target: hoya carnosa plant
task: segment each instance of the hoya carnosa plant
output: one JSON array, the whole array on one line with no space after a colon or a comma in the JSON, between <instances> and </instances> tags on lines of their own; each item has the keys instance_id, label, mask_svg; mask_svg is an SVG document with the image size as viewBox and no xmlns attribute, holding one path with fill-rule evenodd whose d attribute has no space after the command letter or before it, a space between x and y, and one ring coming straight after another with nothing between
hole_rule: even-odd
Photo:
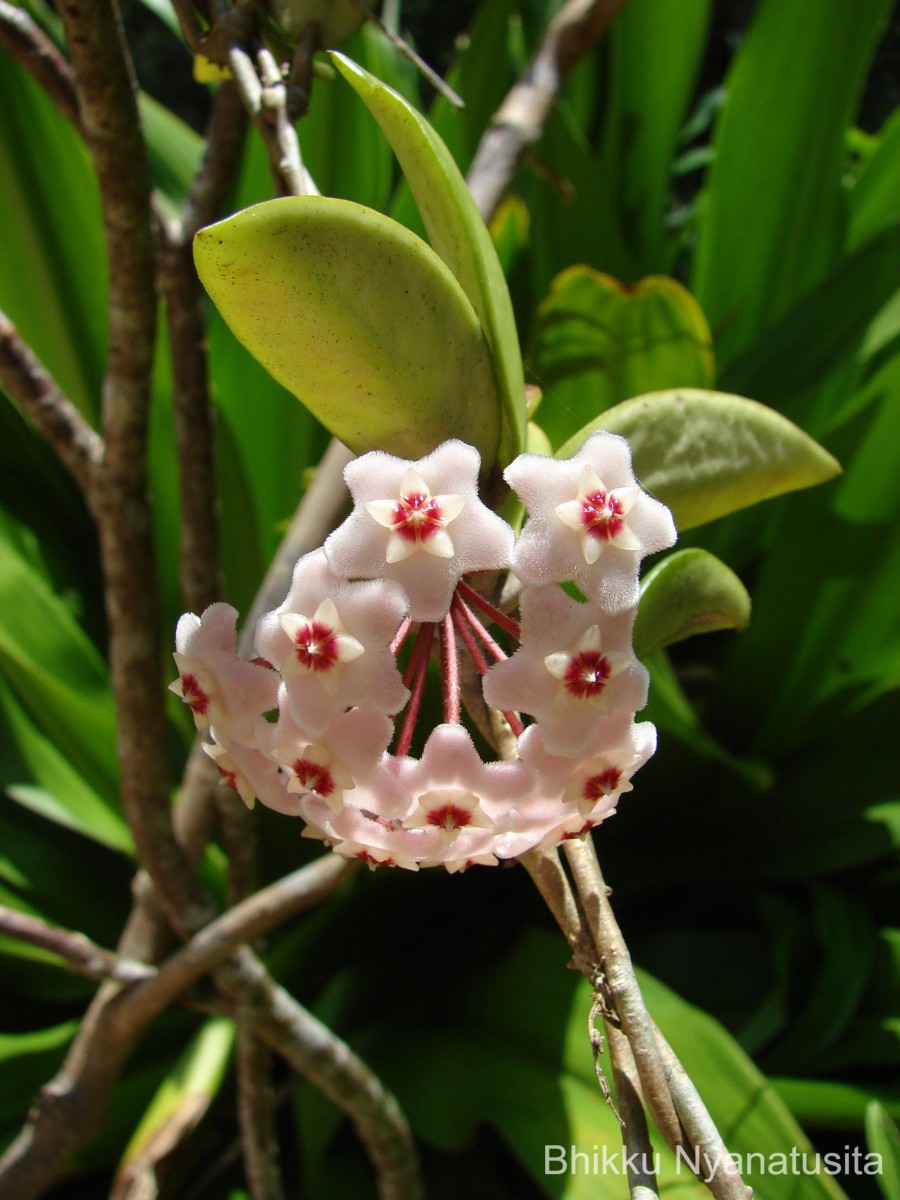
<instances>
[{"instance_id":1,"label":"hoya carnosa plant","mask_svg":"<svg viewBox=\"0 0 900 1200\"><path fill-rule=\"evenodd\" d=\"M671 513L636 484L624 438L597 432L570 464L526 454L511 462L505 476L527 506L540 495L519 536L478 498L479 455L470 445L451 439L415 462L374 450L354 460L344 472L354 501L353 512L319 549L299 559L285 602L258 622L254 662L241 662L235 653L236 612L225 604L182 618L177 633L178 680L172 685L210 737L206 745L223 780L244 798L303 818L305 836L321 838L339 853L377 865L459 871L473 864L490 865L586 832L609 816L656 745L654 726L634 719L647 699L648 676L631 646L640 559L676 540ZM517 586L519 620L493 603L522 550L533 557L535 542L541 545L549 574ZM466 706L498 734L504 755L485 762L466 723ZM428 676L440 697L439 722L426 725ZM578 599L561 588L589 567L591 587ZM637 514L630 524L617 515L619 505ZM584 495L584 472L591 471L590 492ZM615 586L602 587L604 567Z\"/></svg>"},{"instance_id":2,"label":"hoya carnosa plant","mask_svg":"<svg viewBox=\"0 0 900 1200\"><path fill-rule=\"evenodd\" d=\"M657 743L654 726L636 719L647 699L649 673L636 657L696 632L745 625L750 602L738 578L713 556L694 548L666 558L639 584L640 561L675 542L675 520L684 528L835 473L835 461L791 423L753 401L695 389L643 395L608 409L553 455L529 453L523 371L510 298L489 236L447 148L408 103L344 57L333 55L336 67L362 98L392 145L422 213L430 244L379 213L339 199L293 197L257 205L197 234L194 257L203 283L236 335L357 457L345 470L354 510L322 547L298 561L287 597L257 625L254 662L236 658L235 611L224 604L182 619L177 632L178 694L189 704L223 780L245 799L303 819L306 834L371 864L407 867L488 865L583 834L608 817Z\"/></svg>"}]
</instances>

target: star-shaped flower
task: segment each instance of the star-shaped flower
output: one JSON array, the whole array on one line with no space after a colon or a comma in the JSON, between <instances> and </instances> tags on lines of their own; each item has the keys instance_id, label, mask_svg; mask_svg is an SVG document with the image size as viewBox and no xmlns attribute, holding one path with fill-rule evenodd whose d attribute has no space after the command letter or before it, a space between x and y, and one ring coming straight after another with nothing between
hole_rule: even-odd
<instances>
[{"instance_id":1,"label":"star-shaped flower","mask_svg":"<svg viewBox=\"0 0 900 1200\"><path fill-rule=\"evenodd\" d=\"M409 596L409 615L415 621L439 621L447 614L455 585L464 573L499 569L509 564L513 541L512 531L506 522L481 503L476 494L480 459L476 449L452 439L424 458L411 463L377 450L352 461L344 473L355 503L353 514L326 540L325 551L332 570L347 578L384 578L397 581Z\"/></svg>"},{"instance_id":2,"label":"star-shaped flower","mask_svg":"<svg viewBox=\"0 0 900 1200\"><path fill-rule=\"evenodd\" d=\"M277 763L264 752L232 740L218 730L212 729L212 743L204 743L203 748L213 760L220 775L220 783L229 786L238 793L248 808L252 808L256 798L264 805L288 816L299 816L300 810L299 799L288 792L286 775L280 771Z\"/></svg>"},{"instance_id":3,"label":"star-shaped flower","mask_svg":"<svg viewBox=\"0 0 900 1200\"><path fill-rule=\"evenodd\" d=\"M317 738L344 711L351 707L386 714L395 714L409 698L389 645L405 613L406 601L398 585L382 581L348 583L333 574L321 549L300 559L295 569L290 590L281 607L263 617L257 629L257 652L281 671L292 717L305 732Z\"/></svg>"},{"instance_id":4,"label":"star-shaped flower","mask_svg":"<svg viewBox=\"0 0 900 1200\"><path fill-rule=\"evenodd\" d=\"M288 777L287 790L292 793L317 795L336 814L347 803L353 803L353 797L347 795L368 784L379 774L389 778L391 773L386 751L393 733L393 725L389 718L381 714L355 709L338 717L323 734L314 740L300 728L292 716L285 696L277 725L269 726L270 736L265 748L284 769ZM397 803L402 806L401 793L397 788Z\"/></svg>"},{"instance_id":5,"label":"star-shaped flower","mask_svg":"<svg viewBox=\"0 0 900 1200\"><path fill-rule=\"evenodd\" d=\"M634 616L633 610L612 617L592 605L577 602L555 585L524 589L521 602L522 634L520 649L508 660L495 664L485 676L483 688L487 703L498 710L530 713L538 719L548 753L572 757L583 753L604 715L617 711L635 712L646 703L648 676L644 667L634 658L630 640Z\"/></svg>"},{"instance_id":6,"label":"star-shaped flower","mask_svg":"<svg viewBox=\"0 0 900 1200\"><path fill-rule=\"evenodd\" d=\"M656 746L656 729L650 722L634 723L632 712L617 712L599 722L581 755L574 758L550 754L546 751L540 726L534 724L519 738L518 747L520 756L537 777L540 792L558 805L558 819L591 818L595 823L612 813L621 794L632 790L631 777L652 755Z\"/></svg>"},{"instance_id":7,"label":"star-shaped flower","mask_svg":"<svg viewBox=\"0 0 900 1200\"><path fill-rule=\"evenodd\" d=\"M638 487L632 470L629 443L617 435L601 432L593 434L572 458L560 461L533 454L520 455L504 472L504 477L526 506L530 515L515 546L512 569L525 585L574 580L585 595L607 611L619 612L638 604L638 563L644 556L672 545L677 537L670 510Z\"/></svg>"},{"instance_id":8,"label":"star-shaped flower","mask_svg":"<svg viewBox=\"0 0 900 1200\"><path fill-rule=\"evenodd\" d=\"M200 618L189 612L180 618L176 631L176 650L174 657L180 677L169 686L192 710L196 727L202 731L213 723L222 734L253 747L265 713L276 706L279 682L277 674L265 666L239 659L236 653L236 610L225 603L216 603L207 608Z\"/></svg>"}]
</instances>

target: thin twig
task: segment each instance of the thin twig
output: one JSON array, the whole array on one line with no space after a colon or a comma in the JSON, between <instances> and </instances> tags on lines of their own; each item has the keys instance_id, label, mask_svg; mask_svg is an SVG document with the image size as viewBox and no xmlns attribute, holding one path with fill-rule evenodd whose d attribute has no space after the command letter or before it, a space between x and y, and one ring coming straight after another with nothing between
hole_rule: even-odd
<instances>
[{"instance_id":1,"label":"thin twig","mask_svg":"<svg viewBox=\"0 0 900 1200\"><path fill-rule=\"evenodd\" d=\"M217 92L207 130L206 151L188 197L181 221L169 226L161 240L160 277L164 293L173 371L173 399L181 497L181 536L180 579L185 607L198 614L223 595L218 548L218 499L216 480L213 413L209 392L206 319L204 309L204 295L192 259L192 239L199 228L219 217L239 166L247 124L246 112L234 83L224 83Z\"/></svg>"},{"instance_id":2,"label":"thin twig","mask_svg":"<svg viewBox=\"0 0 900 1200\"><path fill-rule=\"evenodd\" d=\"M429 82L454 108L461 109L465 107L465 102L454 89L441 78L415 50L415 49L380 19L376 12L363 0L353 0L354 4L409 61L413 63Z\"/></svg>"},{"instance_id":3,"label":"thin twig","mask_svg":"<svg viewBox=\"0 0 900 1200\"><path fill-rule=\"evenodd\" d=\"M655 1159L645 1114L639 1076L629 1041L621 1029L604 1017L604 1024L613 1073L618 1111L620 1117L631 1200L658 1200L659 1194L654 1171Z\"/></svg>"},{"instance_id":4,"label":"thin twig","mask_svg":"<svg viewBox=\"0 0 900 1200\"><path fill-rule=\"evenodd\" d=\"M752 1200L752 1189L744 1184L718 1131L695 1086L662 1033L651 1020L652 1027L668 1082L681 1121L695 1151L699 1153L698 1165L704 1164L705 1174L701 1166L701 1177L717 1200Z\"/></svg>"},{"instance_id":5,"label":"thin twig","mask_svg":"<svg viewBox=\"0 0 900 1200\"><path fill-rule=\"evenodd\" d=\"M115 953L99 946L82 933L51 925L37 917L0 905L0 933L15 939L47 950L63 959L74 970L96 980L112 979L122 983L134 983L152 976L156 971L145 964L119 958Z\"/></svg>"},{"instance_id":6,"label":"thin twig","mask_svg":"<svg viewBox=\"0 0 900 1200\"><path fill-rule=\"evenodd\" d=\"M103 444L101 438L57 385L31 350L22 339L13 324L4 313L0 312L0 380L8 392L40 429L75 479L86 499L91 502L96 487L98 465L103 457Z\"/></svg>"},{"instance_id":7,"label":"thin twig","mask_svg":"<svg viewBox=\"0 0 900 1200\"><path fill-rule=\"evenodd\" d=\"M564 844L564 850L573 875L578 896L596 945L604 986L631 1046L637 1066L645 1099L654 1121L669 1146L674 1150L684 1145L684 1138L662 1066L644 1002L633 969L629 952L614 917L591 839L571 839Z\"/></svg>"},{"instance_id":8,"label":"thin twig","mask_svg":"<svg viewBox=\"0 0 900 1200\"><path fill-rule=\"evenodd\" d=\"M627 0L569 0L551 21L539 48L493 118L481 141L470 169L467 182L480 213L486 221L490 220L510 185L523 155L539 140L571 68L598 42Z\"/></svg>"},{"instance_id":9,"label":"thin twig","mask_svg":"<svg viewBox=\"0 0 900 1200\"><path fill-rule=\"evenodd\" d=\"M237 1025L236 1066L237 1106L245 1174L252 1200L284 1200L278 1141L275 1129L275 1093L272 1080L273 1056L272 1049L261 1042L240 1018ZM245 805L231 789L219 788L217 795L222 845L228 859L228 897L231 908L254 895L258 887L258 846L257 827Z\"/></svg>"},{"instance_id":10,"label":"thin twig","mask_svg":"<svg viewBox=\"0 0 900 1200\"><path fill-rule=\"evenodd\" d=\"M50 39L23 8L0 0L0 45L27 70L44 89L59 111L78 131L82 132L81 117L72 69Z\"/></svg>"}]
</instances>

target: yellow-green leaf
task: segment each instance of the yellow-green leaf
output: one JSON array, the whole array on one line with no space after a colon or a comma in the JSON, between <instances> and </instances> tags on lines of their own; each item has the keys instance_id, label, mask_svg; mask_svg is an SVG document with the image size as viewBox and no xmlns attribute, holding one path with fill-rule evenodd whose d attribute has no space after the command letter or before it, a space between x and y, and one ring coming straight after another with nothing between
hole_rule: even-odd
<instances>
[{"instance_id":1,"label":"yellow-green leaf","mask_svg":"<svg viewBox=\"0 0 900 1200\"><path fill-rule=\"evenodd\" d=\"M780 414L754 401L725 393L686 388L638 396L608 410L573 437L557 452L560 458L572 455L591 432L602 429L625 436L631 443L636 474L646 488L671 508L678 528L684 530L783 493L823 483L841 473L840 465L823 447Z\"/></svg>"},{"instance_id":2,"label":"yellow-green leaf","mask_svg":"<svg viewBox=\"0 0 900 1200\"><path fill-rule=\"evenodd\" d=\"M426 244L397 223L356 203L318 197L290 197L256 205L197 234L194 259L205 287L236 336L282 385L295 394L331 432L357 452L378 448L407 457L419 457L450 436L458 436L478 447L487 466L495 460L500 432L500 404L489 351L476 314L448 268Z\"/></svg>"},{"instance_id":3,"label":"yellow-green leaf","mask_svg":"<svg viewBox=\"0 0 900 1200\"><path fill-rule=\"evenodd\" d=\"M508 288L492 241L452 155L428 122L401 96L341 54L332 53L334 63L363 100L391 144L418 205L433 248L455 276L479 317L491 352L502 400L504 419L500 450L506 462L525 447L524 383L516 327Z\"/></svg>"},{"instance_id":4,"label":"yellow-green leaf","mask_svg":"<svg viewBox=\"0 0 900 1200\"><path fill-rule=\"evenodd\" d=\"M540 308L528 362L546 396L538 420L556 447L608 408L631 397L667 387L710 387L715 376L710 331L696 301L677 281L666 277L648 277L628 289L612 276L579 265L561 272Z\"/></svg>"}]
</instances>

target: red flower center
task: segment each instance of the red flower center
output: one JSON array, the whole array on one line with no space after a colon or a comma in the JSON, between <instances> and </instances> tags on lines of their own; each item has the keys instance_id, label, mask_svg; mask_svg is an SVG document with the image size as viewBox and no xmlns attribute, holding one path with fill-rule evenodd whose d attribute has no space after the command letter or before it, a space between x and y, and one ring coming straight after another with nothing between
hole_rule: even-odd
<instances>
[{"instance_id":1,"label":"red flower center","mask_svg":"<svg viewBox=\"0 0 900 1200\"><path fill-rule=\"evenodd\" d=\"M339 662L337 635L331 627L314 620L294 633L295 652L297 659L306 669L318 672L330 670Z\"/></svg>"},{"instance_id":2,"label":"red flower center","mask_svg":"<svg viewBox=\"0 0 900 1200\"><path fill-rule=\"evenodd\" d=\"M335 788L333 777L327 767L304 758L293 761L292 770L297 780L301 786L325 799L334 792Z\"/></svg>"},{"instance_id":3,"label":"red flower center","mask_svg":"<svg viewBox=\"0 0 900 1200\"><path fill-rule=\"evenodd\" d=\"M436 499L428 494L416 492L403 495L393 511L393 531L406 540L412 542L424 542L444 527L443 513Z\"/></svg>"},{"instance_id":4,"label":"red flower center","mask_svg":"<svg viewBox=\"0 0 900 1200\"><path fill-rule=\"evenodd\" d=\"M582 795L585 800L595 802L602 798L613 794L618 788L622 775L622 771L614 766L609 768L586 779L583 786Z\"/></svg>"},{"instance_id":5,"label":"red flower center","mask_svg":"<svg viewBox=\"0 0 900 1200\"><path fill-rule=\"evenodd\" d=\"M181 675L182 697L185 703L196 713L201 716L205 716L208 711L211 699L209 695L201 686L196 676L190 673Z\"/></svg>"},{"instance_id":6,"label":"red flower center","mask_svg":"<svg viewBox=\"0 0 900 1200\"><path fill-rule=\"evenodd\" d=\"M471 811L451 803L447 803L428 811L427 816L427 821L429 825L440 827L447 831L452 831L467 826L473 820Z\"/></svg>"},{"instance_id":7,"label":"red flower center","mask_svg":"<svg viewBox=\"0 0 900 1200\"><path fill-rule=\"evenodd\" d=\"M621 502L614 495L603 490L598 490L588 495L581 501L582 517L582 524L586 532L599 540L608 541L614 538L621 530L624 524Z\"/></svg>"},{"instance_id":8,"label":"red flower center","mask_svg":"<svg viewBox=\"0 0 900 1200\"><path fill-rule=\"evenodd\" d=\"M612 673L611 663L598 650L584 650L572 656L566 669L563 681L566 689L571 696L578 699L591 699L601 694Z\"/></svg>"}]
</instances>

